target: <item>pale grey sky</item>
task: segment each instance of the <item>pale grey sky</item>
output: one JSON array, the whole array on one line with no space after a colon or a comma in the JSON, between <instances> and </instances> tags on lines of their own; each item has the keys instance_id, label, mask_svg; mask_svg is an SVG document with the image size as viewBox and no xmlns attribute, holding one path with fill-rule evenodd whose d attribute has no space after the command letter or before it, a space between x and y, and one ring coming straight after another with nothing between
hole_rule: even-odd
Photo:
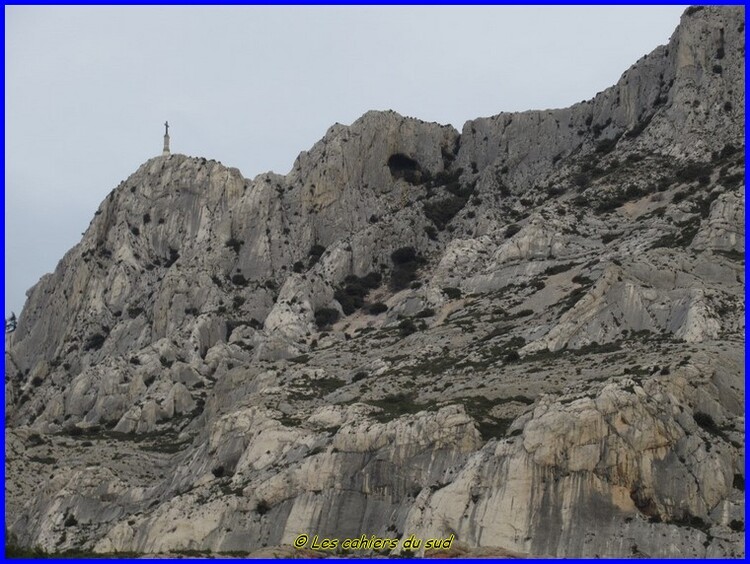
<instances>
[{"instance_id":1,"label":"pale grey sky","mask_svg":"<svg viewBox=\"0 0 750 564\"><path fill-rule=\"evenodd\" d=\"M164 120L169 120L172 152L217 159L251 177L266 170L287 173L298 153L309 148L335 122L349 124L369 109L392 109L404 115L461 127L466 120L507 111L561 107L589 98L614 83L631 64L670 37L685 6L471 7L150 7L91 7L5 6L5 313L20 312L27 291L44 273L53 271L65 252L79 241L101 200L144 161L161 153Z\"/></svg>"}]
</instances>

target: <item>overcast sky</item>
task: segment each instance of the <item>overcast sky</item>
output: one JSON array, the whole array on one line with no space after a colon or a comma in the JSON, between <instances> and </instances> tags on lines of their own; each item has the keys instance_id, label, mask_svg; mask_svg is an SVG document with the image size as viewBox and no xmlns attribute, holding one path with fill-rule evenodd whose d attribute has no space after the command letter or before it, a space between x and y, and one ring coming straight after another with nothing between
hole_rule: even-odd
<instances>
[{"instance_id":1,"label":"overcast sky","mask_svg":"<svg viewBox=\"0 0 750 564\"><path fill-rule=\"evenodd\" d=\"M466 120L505 111L563 107L590 97L614 83L631 64L670 37L685 6L531 7L98 7L5 6L5 314L20 313L27 291L44 273L53 271L65 252L78 242L102 199L144 161L161 153L164 120L169 120L172 152L216 159L239 168L247 178L268 170L286 174L300 151L308 149L335 122L349 124L369 109L393 109L401 114L453 125L460 130Z\"/></svg>"}]
</instances>

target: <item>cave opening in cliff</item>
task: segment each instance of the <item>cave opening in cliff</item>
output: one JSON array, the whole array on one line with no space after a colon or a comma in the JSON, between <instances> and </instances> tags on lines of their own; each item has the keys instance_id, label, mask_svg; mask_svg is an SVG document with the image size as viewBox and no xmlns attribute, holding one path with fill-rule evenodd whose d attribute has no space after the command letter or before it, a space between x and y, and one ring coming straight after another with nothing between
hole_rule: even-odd
<instances>
[{"instance_id":1,"label":"cave opening in cliff","mask_svg":"<svg viewBox=\"0 0 750 564\"><path fill-rule=\"evenodd\" d=\"M422 178L422 169L419 163L415 160L401 153L396 153L390 156L387 163L391 174L394 179L403 179L412 184L417 184L421 182Z\"/></svg>"}]
</instances>

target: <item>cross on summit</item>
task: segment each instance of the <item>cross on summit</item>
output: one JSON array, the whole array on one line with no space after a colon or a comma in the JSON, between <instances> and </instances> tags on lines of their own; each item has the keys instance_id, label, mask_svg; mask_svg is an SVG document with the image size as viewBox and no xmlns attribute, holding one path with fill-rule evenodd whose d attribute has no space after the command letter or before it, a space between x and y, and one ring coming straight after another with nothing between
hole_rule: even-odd
<instances>
[{"instance_id":1,"label":"cross on summit","mask_svg":"<svg viewBox=\"0 0 750 564\"><path fill-rule=\"evenodd\" d=\"M165 130L163 150L162 156L166 156L170 155L170 153L169 140L170 140L168 132L169 126L168 121L165 121Z\"/></svg>"}]
</instances>

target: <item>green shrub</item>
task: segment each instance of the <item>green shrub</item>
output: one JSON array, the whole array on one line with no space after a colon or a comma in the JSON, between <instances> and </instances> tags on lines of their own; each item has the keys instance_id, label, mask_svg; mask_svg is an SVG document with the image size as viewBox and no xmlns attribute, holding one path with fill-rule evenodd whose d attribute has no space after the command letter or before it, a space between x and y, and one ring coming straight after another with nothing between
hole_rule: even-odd
<instances>
[{"instance_id":1,"label":"green shrub","mask_svg":"<svg viewBox=\"0 0 750 564\"><path fill-rule=\"evenodd\" d=\"M666 234L661 237L653 243L651 248L657 248L661 247L672 248L682 247L685 248L691 244L700 227L700 216L694 216L683 222L676 223L677 230Z\"/></svg>"},{"instance_id":2,"label":"green shrub","mask_svg":"<svg viewBox=\"0 0 750 564\"><path fill-rule=\"evenodd\" d=\"M475 184L462 186L457 181L451 183L446 186L446 190L451 194L446 197L435 201L425 202L423 205L425 216L430 219L438 230L443 231L457 214L464 208L475 189Z\"/></svg>"},{"instance_id":3,"label":"green shrub","mask_svg":"<svg viewBox=\"0 0 750 564\"><path fill-rule=\"evenodd\" d=\"M391 253L391 258L394 265L391 278L390 285L393 290L401 290L408 287L410 283L414 281L416 277L416 273L420 265L423 261L416 251L413 247L403 247Z\"/></svg>"},{"instance_id":4,"label":"green shrub","mask_svg":"<svg viewBox=\"0 0 750 564\"><path fill-rule=\"evenodd\" d=\"M318 262L324 252L325 252L326 248L319 244L314 244L311 248L308 254L309 258L308 267L311 267Z\"/></svg>"},{"instance_id":5,"label":"green shrub","mask_svg":"<svg viewBox=\"0 0 750 564\"><path fill-rule=\"evenodd\" d=\"M396 265L408 264L415 261L417 255L416 250L412 247L402 247L393 252L391 255L392 262Z\"/></svg>"},{"instance_id":6,"label":"green shrub","mask_svg":"<svg viewBox=\"0 0 750 564\"><path fill-rule=\"evenodd\" d=\"M592 127L592 131L594 138L598 138L601 134L611 123L611 118L608 118L604 124L594 124Z\"/></svg>"},{"instance_id":7,"label":"green shrub","mask_svg":"<svg viewBox=\"0 0 750 564\"><path fill-rule=\"evenodd\" d=\"M678 203L684 200L689 196L689 193L685 191L678 191L673 195L672 199L672 203Z\"/></svg>"},{"instance_id":8,"label":"green shrub","mask_svg":"<svg viewBox=\"0 0 750 564\"><path fill-rule=\"evenodd\" d=\"M374 272L370 272L363 277L359 279L360 283L365 287L369 289L376 289L381 285L382 281L382 275L378 272L372 271Z\"/></svg>"},{"instance_id":9,"label":"green shrub","mask_svg":"<svg viewBox=\"0 0 750 564\"><path fill-rule=\"evenodd\" d=\"M354 383L362 380L368 377L368 373L364 371L359 371L353 376L352 381Z\"/></svg>"},{"instance_id":10,"label":"green shrub","mask_svg":"<svg viewBox=\"0 0 750 564\"><path fill-rule=\"evenodd\" d=\"M487 441L493 438L501 438L505 437L508 429L513 421L513 418L488 418L487 420L477 421L475 425L483 440Z\"/></svg>"},{"instance_id":11,"label":"green shrub","mask_svg":"<svg viewBox=\"0 0 750 564\"><path fill-rule=\"evenodd\" d=\"M338 287L334 293L335 299L340 303L345 314L349 315L353 313L364 305L364 299L370 290L379 287L382 281L382 276L377 272L370 272L362 278L352 275L346 277L343 285Z\"/></svg>"},{"instance_id":12,"label":"green shrub","mask_svg":"<svg viewBox=\"0 0 750 564\"><path fill-rule=\"evenodd\" d=\"M225 247L231 248L236 254L238 254L241 247L244 243L244 241L239 240L233 237L231 238L225 242Z\"/></svg>"},{"instance_id":13,"label":"green shrub","mask_svg":"<svg viewBox=\"0 0 750 564\"><path fill-rule=\"evenodd\" d=\"M584 285L588 285L592 284L592 280L586 276L582 274L578 274L572 278L572 282L577 284Z\"/></svg>"},{"instance_id":14,"label":"green shrub","mask_svg":"<svg viewBox=\"0 0 750 564\"><path fill-rule=\"evenodd\" d=\"M568 263L564 264L554 265L547 268L542 274L546 276L549 276L557 274L567 271L577 265L574 263Z\"/></svg>"},{"instance_id":15,"label":"green shrub","mask_svg":"<svg viewBox=\"0 0 750 564\"><path fill-rule=\"evenodd\" d=\"M652 119L654 114L650 114L652 115L647 116L638 122L638 123L625 133L626 138L634 138L638 136L650 123Z\"/></svg>"},{"instance_id":16,"label":"green shrub","mask_svg":"<svg viewBox=\"0 0 750 564\"><path fill-rule=\"evenodd\" d=\"M238 274L233 275L231 278L232 283L236 285L237 286L243 287L247 286L248 282L248 281L244 276L244 275L238 273Z\"/></svg>"},{"instance_id":17,"label":"green shrub","mask_svg":"<svg viewBox=\"0 0 750 564\"><path fill-rule=\"evenodd\" d=\"M95 350L99 350L103 345L106 339L106 335L99 333L95 333L89 337L84 344L83 349L84 351Z\"/></svg>"},{"instance_id":18,"label":"green shrub","mask_svg":"<svg viewBox=\"0 0 750 564\"><path fill-rule=\"evenodd\" d=\"M443 293L451 300L456 299L460 299L462 295L462 291L458 288L452 287L447 287L442 289Z\"/></svg>"},{"instance_id":19,"label":"green shrub","mask_svg":"<svg viewBox=\"0 0 750 564\"><path fill-rule=\"evenodd\" d=\"M318 396L324 396L346 385L346 382L338 378L332 377L326 377L313 380L310 381L310 386L315 389Z\"/></svg>"},{"instance_id":20,"label":"green shrub","mask_svg":"<svg viewBox=\"0 0 750 564\"><path fill-rule=\"evenodd\" d=\"M412 414L433 408L432 406L416 403L416 398L414 394L399 393L390 395L381 399L369 400L366 402L381 408L383 412L374 416L375 419L381 422L387 422L407 414Z\"/></svg>"},{"instance_id":21,"label":"green shrub","mask_svg":"<svg viewBox=\"0 0 750 564\"><path fill-rule=\"evenodd\" d=\"M730 143L726 143L722 149L719 154L719 159L725 159L729 157L738 152L738 148ZM729 112L732 108L732 104L730 102L725 102L724 109Z\"/></svg>"},{"instance_id":22,"label":"green shrub","mask_svg":"<svg viewBox=\"0 0 750 564\"><path fill-rule=\"evenodd\" d=\"M616 239L622 235L622 232L609 232L602 235L601 238L603 244L606 244Z\"/></svg>"},{"instance_id":23,"label":"green shrub","mask_svg":"<svg viewBox=\"0 0 750 564\"><path fill-rule=\"evenodd\" d=\"M708 432L712 434L717 435L721 432L718 426L714 421L711 415L701 412L696 412L694 415L694 419L697 424L702 428Z\"/></svg>"},{"instance_id":24,"label":"green shrub","mask_svg":"<svg viewBox=\"0 0 750 564\"><path fill-rule=\"evenodd\" d=\"M619 136L609 139L605 139L596 144L595 152L599 154L607 154L611 152L616 146L619 140Z\"/></svg>"},{"instance_id":25,"label":"green shrub","mask_svg":"<svg viewBox=\"0 0 750 564\"><path fill-rule=\"evenodd\" d=\"M352 296L357 296L364 297L368 293L369 289L365 285L361 279L353 275L349 275L344 279L344 283L341 287L346 293Z\"/></svg>"},{"instance_id":26,"label":"green shrub","mask_svg":"<svg viewBox=\"0 0 750 564\"><path fill-rule=\"evenodd\" d=\"M432 225L428 225L424 227L424 230L430 240L437 240L438 236L436 228Z\"/></svg>"},{"instance_id":27,"label":"green shrub","mask_svg":"<svg viewBox=\"0 0 750 564\"><path fill-rule=\"evenodd\" d=\"M127 310L128 316L132 319L133 319L139 316L144 311L142 307L134 306L127 308Z\"/></svg>"},{"instance_id":28,"label":"green shrub","mask_svg":"<svg viewBox=\"0 0 750 564\"><path fill-rule=\"evenodd\" d=\"M588 187L590 183L590 178L588 174L581 172L574 174L571 180L578 190L581 191Z\"/></svg>"},{"instance_id":29,"label":"green shrub","mask_svg":"<svg viewBox=\"0 0 750 564\"><path fill-rule=\"evenodd\" d=\"M589 204L589 199L583 195L579 195L575 197L571 200L572 204L578 207L583 207ZM507 231L506 232L506 238L508 238Z\"/></svg>"},{"instance_id":30,"label":"green shrub","mask_svg":"<svg viewBox=\"0 0 750 564\"><path fill-rule=\"evenodd\" d=\"M338 310L331 308L319 308L314 313L316 325L320 328L332 325L334 323L339 320L339 314Z\"/></svg>"},{"instance_id":31,"label":"green shrub","mask_svg":"<svg viewBox=\"0 0 750 564\"><path fill-rule=\"evenodd\" d=\"M352 287L348 287L346 288L337 288L334 292L334 297L339 303L345 315L351 315L364 304L363 296L353 293L349 293L346 291Z\"/></svg>"},{"instance_id":32,"label":"green shrub","mask_svg":"<svg viewBox=\"0 0 750 564\"><path fill-rule=\"evenodd\" d=\"M173 248L169 247L169 255L168 259L166 259L164 264L165 268L169 268L170 267L178 260L180 256L177 250Z\"/></svg>"},{"instance_id":33,"label":"green shrub","mask_svg":"<svg viewBox=\"0 0 750 564\"><path fill-rule=\"evenodd\" d=\"M712 171L712 167L708 164L704 163L688 162L676 171L676 178L685 183L690 183L698 180L702 177L709 176Z\"/></svg>"},{"instance_id":34,"label":"green shrub","mask_svg":"<svg viewBox=\"0 0 750 564\"><path fill-rule=\"evenodd\" d=\"M399 323L398 328L400 333L402 337L408 336L408 335L412 334L418 330L414 322L410 319L404 319Z\"/></svg>"},{"instance_id":35,"label":"green shrub","mask_svg":"<svg viewBox=\"0 0 750 564\"><path fill-rule=\"evenodd\" d=\"M308 255L312 257L317 257L319 258L325 251L327 249L323 246L319 244L315 244L313 245L312 245L309 251Z\"/></svg>"},{"instance_id":36,"label":"green shrub","mask_svg":"<svg viewBox=\"0 0 750 564\"><path fill-rule=\"evenodd\" d=\"M560 302L562 305L560 312L563 313L569 310L577 304L586 294L588 290L588 286L581 286L570 293L565 299Z\"/></svg>"},{"instance_id":37,"label":"green shrub","mask_svg":"<svg viewBox=\"0 0 750 564\"><path fill-rule=\"evenodd\" d=\"M743 475L741 474L734 474L733 481L733 488L743 492L745 491L745 480Z\"/></svg>"},{"instance_id":38,"label":"green shrub","mask_svg":"<svg viewBox=\"0 0 750 564\"><path fill-rule=\"evenodd\" d=\"M377 302L375 303L370 305L369 310L370 314L377 315L381 313L383 313L388 310L388 309L387 305L381 302Z\"/></svg>"},{"instance_id":39,"label":"green shrub","mask_svg":"<svg viewBox=\"0 0 750 564\"><path fill-rule=\"evenodd\" d=\"M520 356L518 352L516 351L511 351L506 354L504 358L505 362L510 363L518 362L520 360Z\"/></svg>"}]
</instances>

